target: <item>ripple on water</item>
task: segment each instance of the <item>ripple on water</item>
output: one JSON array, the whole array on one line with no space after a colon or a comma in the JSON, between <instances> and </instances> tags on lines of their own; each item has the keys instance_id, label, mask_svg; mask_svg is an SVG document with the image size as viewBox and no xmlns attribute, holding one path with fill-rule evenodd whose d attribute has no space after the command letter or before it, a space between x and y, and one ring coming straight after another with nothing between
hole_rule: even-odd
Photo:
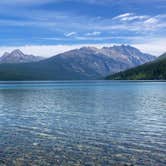
<instances>
[{"instance_id":1,"label":"ripple on water","mask_svg":"<svg viewBox=\"0 0 166 166\"><path fill-rule=\"evenodd\" d=\"M138 82L100 82L63 82L63 85L55 83L51 83L38 86L33 84L29 85L15 86L6 85L5 88L0 87L0 165L79 165L132 165L155 165L166 166L166 125L166 97L165 93L166 83Z\"/></svg>"}]
</instances>

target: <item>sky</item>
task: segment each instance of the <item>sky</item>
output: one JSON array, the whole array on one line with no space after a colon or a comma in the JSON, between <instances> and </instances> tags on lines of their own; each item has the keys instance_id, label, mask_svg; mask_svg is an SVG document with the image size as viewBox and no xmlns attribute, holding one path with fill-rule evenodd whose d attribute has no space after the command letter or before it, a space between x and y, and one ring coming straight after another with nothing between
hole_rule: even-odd
<instances>
[{"instance_id":1,"label":"sky","mask_svg":"<svg viewBox=\"0 0 166 166\"><path fill-rule=\"evenodd\" d=\"M109 46L123 44L127 44L132 45L147 53L148 53L158 56L164 52L166 52L166 0L0 0L0 56L6 51L11 51L14 49L20 49L25 53L48 57L59 53L84 46L97 46L95 47Z\"/></svg>"}]
</instances>

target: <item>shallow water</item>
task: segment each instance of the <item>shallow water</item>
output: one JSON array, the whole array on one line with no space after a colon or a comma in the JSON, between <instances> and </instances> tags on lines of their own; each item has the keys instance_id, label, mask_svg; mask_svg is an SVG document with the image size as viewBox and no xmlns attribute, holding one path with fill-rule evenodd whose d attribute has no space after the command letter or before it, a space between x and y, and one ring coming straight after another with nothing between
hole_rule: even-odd
<instances>
[{"instance_id":1,"label":"shallow water","mask_svg":"<svg viewBox=\"0 0 166 166\"><path fill-rule=\"evenodd\" d=\"M0 165L69 165L122 165L126 164L141 165L155 165L166 166L166 82L129 82L125 81L120 82L116 81L75 81L63 82L11 82L13 83L3 82L0 83Z\"/></svg>"}]
</instances>

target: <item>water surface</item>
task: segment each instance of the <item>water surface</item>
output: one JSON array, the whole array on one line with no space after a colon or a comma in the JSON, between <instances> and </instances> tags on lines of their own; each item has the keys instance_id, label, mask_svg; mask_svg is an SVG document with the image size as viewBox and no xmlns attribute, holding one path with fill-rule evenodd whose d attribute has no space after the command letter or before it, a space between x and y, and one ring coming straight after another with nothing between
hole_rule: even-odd
<instances>
[{"instance_id":1,"label":"water surface","mask_svg":"<svg viewBox=\"0 0 166 166\"><path fill-rule=\"evenodd\" d=\"M166 82L130 82L126 81L122 82L114 81L74 81L67 82L0 82L0 165L68 165L122 165L127 164L152 166L155 165L166 166Z\"/></svg>"}]
</instances>

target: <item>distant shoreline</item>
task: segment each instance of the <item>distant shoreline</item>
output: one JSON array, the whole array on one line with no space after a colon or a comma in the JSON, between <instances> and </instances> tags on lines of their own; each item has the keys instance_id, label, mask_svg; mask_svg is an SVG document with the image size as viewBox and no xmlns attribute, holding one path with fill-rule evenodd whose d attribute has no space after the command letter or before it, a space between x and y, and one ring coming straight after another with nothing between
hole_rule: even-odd
<instances>
[{"instance_id":1,"label":"distant shoreline","mask_svg":"<svg viewBox=\"0 0 166 166\"><path fill-rule=\"evenodd\" d=\"M130 82L166 82L166 80L26 80L28 81L23 80L22 82L22 80L16 81L18 80L14 81L8 80L6 82L6 80L4 81L0 81L0 84L8 84L23 83L31 83L35 84L46 83L70 83L74 82L73 83L75 82L80 83L78 82L82 83L86 82L91 83L98 82L96 83L109 82L123 82L121 83Z\"/></svg>"}]
</instances>

